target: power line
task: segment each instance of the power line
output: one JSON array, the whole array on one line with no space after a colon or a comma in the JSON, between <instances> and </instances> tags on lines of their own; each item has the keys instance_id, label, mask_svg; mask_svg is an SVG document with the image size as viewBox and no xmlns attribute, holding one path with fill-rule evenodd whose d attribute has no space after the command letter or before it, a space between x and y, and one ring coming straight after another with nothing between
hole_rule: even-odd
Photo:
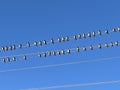
<instances>
[{"instance_id":1,"label":"power line","mask_svg":"<svg viewBox=\"0 0 120 90\"><path fill-rule=\"evenodd\" d=\"M38 58L52 56L60 55L65 54L71 54L73 52L79 52L83 51L92 50L99 48L100 49L104 47L109 48L107 47L119 46L120 44L119 45L120 42L118 41L114 41L116 42L112 42L103 44L99 44L96 46L91 45L87 47L85 46L81 47L77 46L76 48L71 48L59 50L48 51L42 52L38 52L25 54L21 54L10 56L6 56L0 57L0 59L3 59L0 61L6 62L4 63L18 60L21 60L18 58L22 57L22 60L33 59L34 58Z\"/></svg>"},{"instance_id":2,"label":"power line","mask_svg":"<svg viewBox=\"0 0 120 90\"><path fill-rule=\"evenodd\" d=\"M110 81L96 82L85 83L81 84L82 83L78 84L65 85L57 86L52 86L40 88L36 88L26 89L19 89L22 90L45 90L56 89L69 88L82 87L95 86L101 85L114 84L118 84L116 83L120 84L120 80L113 80L115 81Z\"/></svg>"},{"instance_id":3,"label":"power line","mask_svg":"<svg viewBox=\"0 0 120 90\"><path fill-rule=\"evenodd\" d=\"M11 72L23 71L28 70L37 69L41 69L54 67L58 67L63 66L72 65L84 63L96 62L101 61L111 61L113 59L120 59L120 56L118 56L114 57L102 58L97 59L87 60L85 60L77 62L71 62L59 64L54 64L41 66L30 67L22 68L10 69L4 70L0 70L0 73Z\"/></svg>"},{"instance_id":4,"label":"power line","mask_svg":"<svg viewBox=\"0 0 120 90\"><path fill-rule=\"evenodd\" d=\"M110 31L106 29L104 32L104 33L100 30L99 30L96 32L93 31L92 33L88 32L86 35L85 33L76 35L76 34L72 37L70 38L69 36L63 37L60 38L59 36L57 40L54 40L53 38L49 41L47 42L46 40L40 41L42 40L38 41L34 41L33 43L27 42L26 45L21 44L17 45L14 44L9 46L2 46L0 52L12 50L20 49L30 47L37 46L41 46L51 44L59 43L67 41L67 42L71 40L75 40L84 39L88 37L89 38L94 37L98 35L100 35L100 36L105 34L109 34L113 32L117 32L118 31L119 32L120 31L120 27L118 27L118 29L113 28L111 32L111 29Z\"/></svg>"}]
</instances>

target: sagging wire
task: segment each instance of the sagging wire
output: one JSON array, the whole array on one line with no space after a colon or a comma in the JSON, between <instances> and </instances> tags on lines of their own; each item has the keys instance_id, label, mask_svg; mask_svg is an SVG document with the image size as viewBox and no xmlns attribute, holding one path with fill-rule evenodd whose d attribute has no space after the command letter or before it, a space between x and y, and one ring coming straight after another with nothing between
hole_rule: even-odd
<instances>
[{"instance_id":1,"label":"sagging wire","mask_svg":"<svg viewBox=\"0 0 120 90\"><path fill-rule=\"evenodd\" d=\"M98 44L97 46L92 46L94 45L80 47L78 46L74 48L70 48L58 50L48 51L42 52L38 52L25 54L21 54L10 56L6 56L0 57L1 61L0 59L0 62L5 62L3 63L10 62L20 60L26 60L36 58L40 58L45 57L45 58L50 56L54 56L61 55L70 54L74 52L79 52L84 51L98 49L96 48L101 49L105 47L108 48L108 47L119 46L120 44L120 42L119 41L115 41L115 42L106 43L102 44ZM21 59L19 58L22 57Z\"/></svg>"},{"instance_id":2,"label":"sagging wire","mask_svg":"<svg viewBox=\"0 0 120 90\"><path fill-rule=\"evenodd\" d=\"M75 40L86 39L88 37L89 38L94 37L98 35L100 36L105 34L109 34L113 32L120 32L120 27L116 28L118 29L113 28L111 32L111 29L110 31L106 29L105 29L104 33L100 30L99 30L96 32L93 31L92 33L88 32L87 34L83 33L83 34L74 35L74 36L70 38L69 36L63 37L60 38L59 36L58 39L56 41L52 38L51 40L47 42L46 40L40 41L42 40L38 41L34 41L33 43L27 42L27 44L25 45L21 44L17 45L13 44L15 45L6 46L2 46L0 50L0 52L10 51L14 50L19 49L30 47L37 46L41 46L51 44L59 43L63 42L67 42L71 40Z\"/></svg>"}]
</instances>

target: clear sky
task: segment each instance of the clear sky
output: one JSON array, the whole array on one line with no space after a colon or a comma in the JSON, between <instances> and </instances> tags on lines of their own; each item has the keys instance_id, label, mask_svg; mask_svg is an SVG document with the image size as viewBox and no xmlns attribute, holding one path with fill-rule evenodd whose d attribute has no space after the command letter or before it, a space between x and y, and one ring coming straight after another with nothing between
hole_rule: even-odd
<instances>
[{"instance_id":1,"label":"clear sky","mask_svg":"<svg viewBox=\"0 0 120 90\"><path fill-rule=\"evenodd\" d=\"M35 41L44 40L49 41L53 37L56 41L58 37L67 36L67 35L71 37L75 34L82 33L86 33L99 30L100 28L103 33L105 29L111 30L113 27L118 28L120 24L120 1L118 0L59 0L13 0L1 0L0 3L0 46L3 46L23 43L25 46L28 41L32 43ZM79 84L92 82L96 82L116 80L120 80L120 73L119 71L120 67L120 63L119 59L113 59L109 61L104 61L84 63L57 67L53 67L37 69L26 70L22 71L6 72L0 72L0 90L17 90L31 88L39 88L51 86L57 86L73 84ZM96 49L92 51L89 50L85 52L83 50L79 53L73 53L70 55L65 55L55 56L44 58L38 59L40 58L33 58L26 61L22 60L18 60L15 62L10 62L5 64L0 62L0 71L3 70L31 67L38 66L42 66L54 64L58 64L88 60L104 58L119 57L120 55L119 50L120 52L120 47L109 47L111 48ZM105 42L109 42L113 41L120 40L120 31L115 33L111 33L108 35L97 36L93 38L90 38L62 43L59 44L57 43L53 45L52 44L41 47L35 47L19 49L15 51L1 52L0 56L12 55L29 53L38 52L42 52L52 50L57 50L67 48L72 48L78 46L83 47L81 46L97 45L100 43L104 44ZM69 90L120 90L120 83L115 84L105 85L99 85L83 87L79 87L69 88ZM68 90L68 88L63 89L53 89L56 90Z\"/></svg>"}]
</instances>

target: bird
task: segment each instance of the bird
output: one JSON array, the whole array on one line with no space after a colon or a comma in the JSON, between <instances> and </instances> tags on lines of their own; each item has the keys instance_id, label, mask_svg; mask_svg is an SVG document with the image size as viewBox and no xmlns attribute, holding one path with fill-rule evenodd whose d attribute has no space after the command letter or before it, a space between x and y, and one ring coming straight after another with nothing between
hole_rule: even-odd
<instances>
[{"instance_id":1,"label":"bird","mask_svg":"<svg viewBox=\"0 0 120 90\"><path fill-rule=\"evenodd\" d=\"M81 34L78 34L78 39L81 39Z\"/></svg>"},{"instance_id":2,"label":"bird","mask_svg":"<svg viewBox=\"0 0 120 90\"><path fill-rule=\"evenodd\" d=\"M53 51L52 53L55 57L56 55L56 51Z\"/></svg>"},{"instance_id":3,"label":"bird","mask_svg":"<svg viewBox=\"0 0 120 90\"><path fill-rule=\"evenodd\" d=\"M93 50L93 46L91 44L90 46L90 50Z\"/></svg>"},{"instance_id":4,"label":"bird","mask_svg":"<svg viewBox=\"0 0 120 90\"><path fill-rule=\"evenodd\" d=\"M86 51L87 49L85 45L83 48L83 51Z\"/></svg>"},{"instance_id":5,"label":"bird","mask_svg":"<svg viewBox=\"0 0 120 90\"><path fill-rule=\"evenodd\" d=\"M114 47L113 46L113 42L110 42L110 46Z\"/></svg>"},{"instance_id":6,"label":"bird","mask_svg":"<svg viewBox=\"0 0 120 90\"><path fill-rule=\"evenodd\" d=\"M117 41L115 41L115 45L118 46L119 44L119 42Z\"/></svg>"},{"instance_id":7,"label":"bird","mask_svg":"<svg viewBox=\"0 0 120 90\"><path fill-rule=\"evenodd\" d=\"M13 45L12 48L14 51L16 49L16 45Z\"/></svg>"},{"instance_id":8,"label":"bird","mask_svg":"<svg viewBox=\"0 0 120 90\"><path fill-rule=\"evenodd\" d=\"M42 58L40 57L42 57L41 53L38 53L38 57Z\"/></svg>"},{"instance_id":9,"label":"bird","mask_svg":"<svg viewBox=\"0 0 120 90\"><path fill-rule=\"evenodd\" d=\"M98 48L101 49L102 47L101 43L100 45L99 43Z\"/></svg>"},{"instance_id":10,"label":"bird","mask_svg":"<svg viewBox=\"0 0 120 90\"><path fill-rule=\"evenodd\" d=\"M22 48L22 44L19 44L18 48L19 46L20 50Z\"/></svg>"},{"instance_id":11,"label":"bird","mask_svg":"<svg viewBox=\"0 0 120 90\"><path fill-rule=\"evenodd\" d=\"M0 50L5 51L5 47L4 46L0 48L2 49Z\"/></svg>"},{"instance_id":12,"label":"bird","mask_svg":"<svg viewBox=\"0 0 120 90\"><path fill-rule=\"evenodd\" d=\"M31 46L29 41L28 43L27 41L27 46L30 47Z\"/></svg>"},{"instance_id":13,"label":"bird","mask_svg":"<svg viewBox=\"0 0 120 90\"><path fill-rule=\"evenodd\" d=\"M95 31L94 33L93 31L92 34L95 38L96 34Z\"/></svg>"},{"instance_id":14,"label":"bird","mask_svg":"<svg viewBox=\"0 0 120 90\"><path fill-rule=\"evenodd\" d=\"M77 40L77 36L75 35L73 36L74 40Z\"/></svg>"},{"instance_id":15,"label":"bird","mask_svg":"<svg viewBox=\"0 0 120 90\"><path fill-rule=\"evenodd\" d=\"M52 55L50 50L47 54L49 55L47 56L51 56Z\"/></svg>"},{"instance_id":16,"label":"bird","mask_svg":"<svg viewBox=\"0 0 120 90\"><path fill-rule=\"evenodd\" d=\"M37 41L34 41L34 46L37 46L38 45Z\"/></svg>"},{"instance_id":17,"label":"bird","mask_svg":"<svg viewBox=\"0 0 120 90\"><path fill-rule=\"evenodd\" d=\"M42 41L40 41L38 42L41 47L42 45Z\"/></svg>"},{"instance_id":18,"label":"bird","mask_svg":"<svg viewBox=\"0 0 120 90\"><path fill-rule=\"evenodd\" d=\"M62 36L61 41L65 42L65 38L63 37Z\"/></svg>"},{"instance_id":19,"label":"bird","mask_svg":"<svg viewBox=\"0 0 120 90\"><path fill-rule=\"evenodd\" d=\"M44 45L47 45L47 41L45 40L43 41Z\"/></svg>"},{"instance_id":20,"label":"bird","mask_svg":"<svg viewBox=\"0 0 120 90\"><path fill-rule=\"evenodd\" d=\"M105 42L105 47L109 47L110 46L106 43Z\"/></svg>"},{"instance_id":21,"label":"bird","mask_svg":"<svg viewBox=\"0 0 120 90\"><path fill-rule=\"evenodd\" d=\"M24 60L27 60L27 56L25 54L23 57Z\"/></svg>"},{"instance_id":22,"label":"bird","mask_svg":"<svg viewBox=\"0 0 120 90\"><path fill-rule=\"evenodd\" d=\"M108 34L109 34L109 32L106 28L105 33Z\"/></svg>"},{"instance_id":23,"label":"bird","mask_svg":"<svg viewBox=\"0 0 120 90\"><path fill-rule=\"evenodd\" d=\"M82 38L86 38L86 34L84 32L82 36L84 37Z\"/></svg>"},{"instance_id":24,"label":"bird","mask_svg":"<svg viewBox=\"0 0 120 90\"><path fill-rule=\"evenodd\" d=\"M118 31L120 31L120 27L118 27Z\"/></svg>"},{"instance_id":25,"label":"bird","mask_svg":"<svg viewBox=\"0 0 120 90\"><path fill-rule=\"evenodd\" d=\"M6 59L4 58L3 57L3 62L6 63Z\"/></svg>"},{"instance_id":26,"label":"bird","mask_svg":"<svg viewBox=\"0 0 120 90\"><path fill-rule=\"evenodd\" d=\"M45 53L43 53L43 56L46 57L48 55Z\"/></svg>"},{"instance_id":27,"label":"bird","mask_svg":"<svg viewBox=\"0 0 120 90\"><path fill-rule=\"evenodd\" d=\"M62 53L59 51L57 51L57 54L60 55Z\"/></svg>"},{"instance_id":28,"label":"bird","mask_svg":"<svg viewBox=\"0 0 120 90\"><path fill-rule=\"evenodd\" d=\"M89 31L88 33L88 37L91 37L91 33Z\"/></svg>"},{"instance_id":29,"label":"bird","mask_svg":"<svg viewBox=\"0 0 120 90\"><path fill-rule=\"evenodd\" d=\"M10 57L7 57L7 61L10 62Z\"/></svg>"},{"instance_id":30,"label":"bird","mask_svg":"<svg viewBox=\"0 0 120 90\"><path fill-rule=\"evenodd\" d=\"M65 54L64 48L62 51L61 49L61 53L64 54Z\"/></svg>"},{"instance_id":31,"label":"bird","mask_svg":"<svg viewBox=\"0 0 120 90\"><path fill-rule=\"evenodd\" d=\"M80 48L78 47L76 48L77 52L80 52Z\"/></svg>"},{"instance_id":32,"label":"bird","mask_svg":"<svg viewBox=\"0 0 120 90\"><path fill-rule=\"evenodd\" d=\"M54 43L54 39L52 37L51 42L53 45Z\"/></svg>"},{"instance_id":33,"label":"bird","mask_svg":"<svg viewBox=\"0 0 120 90\"><path fill-rule=\"evenodd\" d=\"M67 35L65 39L67 41L69 41L69 37Z\"/></svg>"},{"instance_id":34,"label":"bird","mask_svg":"<svg viewBox=\"0 0 120 90\"><path fill-rule=\"evenodd\" d=\"M12 50L12 46L9 46L9 50Z\"/></svg>"},{"instance_id":35,"label":"bird","mask_svg":"<svg viewBox=\"0 0 120 90\"><path fill-rule=\"evenodd\" d=\"M8 51L8 46L6 46L4 47L5 51Z\"/></svg>"},{"instance_id":36,"label":"bird","mask_svg":"<svg viewBox=\"0 0 120 90\"><path fill-rule=\"evenodd\" d=\"M70 54L71 52L70 48L69 50L68 48L67 53Z\"/></svg>"},{"instance_id":37,"label":"bird","mask_svg":"<svg viewBox=\"0 0 120 90\"><path fill-rule=\"evenodd\" d=\"M58 42L61 42L61 38L58 38Z\"/></svg>"},{"instance_id":38,"label":"bird","mask_svg":"<svg viewBox=\"0 0 120 90\"><path fill-rule=\"evenodd\" d=\"M114 32L116 32L116 29L114 28L111 30Z\"/></svg>"},{"instance_id":39,"label":"bird","mask_svg":"<svg viewBox=\"0 0 120 90\"><path fill-rule=\"evenodd\" d=\"M102 34L101 30L98 30L98 35L102 35Z\"/></svg>"},{"instance_id":40,"label":"bird","mask_svg":"<svg viewBox=\"0 0 120 90\"><path fill-rule=\"evenodd\" d=\"M16 61L16 57L13 57L13 61Z\"/></svg>"}]
</instances>

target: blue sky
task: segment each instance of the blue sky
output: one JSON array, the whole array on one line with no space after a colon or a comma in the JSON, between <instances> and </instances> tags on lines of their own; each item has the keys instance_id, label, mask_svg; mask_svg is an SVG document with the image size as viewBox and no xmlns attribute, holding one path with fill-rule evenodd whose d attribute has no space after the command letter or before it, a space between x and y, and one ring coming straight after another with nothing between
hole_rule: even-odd
<instances>
[{"instance_id":1,"label":"blue sky","mask_svg":"<svg viewBox=\"0 0 120 90\"><path fill-rule=\"evenodd\" d=\"M44 40L49 41L53 37L56 41L58 37L67 36L67 35L71 37L75 34L82 33L86 33L99 30L100 28L103 33L105 29L111 30L113 28L118 28L120 24L120 19L119 6L120 0L99 0L101 1L93 0L89 0L91 1L85 0L38 0L34 1L30 0L11 1L3 0L5 1L0 0L0 5L0 46L3 46L23 43L25 46L28 41L32 43L35 41ZM92 62L79 64L62 66L60 67L54 67L39 69L34 69L22 71L8 72L0 73L0 90L17 90L31 88L38 88L50 86L54 86L74 84L82 83L97 82L104 81L119 80L120 78L119 67L120 69L120 63L119 59L114 59L110 61ZM29 67L40 66L55 64L59 64L72 62L76 62L86 60L91 60L95 59L112 57L116 57L120 56L119 51L120 51L120 47L114 47L112 48L96 49L92 51L88 51L84 52L82 51L79 53L73 53L70 55L64 55L53 57L55 56L44 58L35 58L27 60L28 61L21 60L4 64L5 63L0 63L0 70L12 69L19 68ZM101 43L109 42L119 40L120 36L118 31L117 33L112 33L108 35L98 36L94 38L90 38L62 43L53 45L48 45L41 47L37 47L25 48L20 50L4 52L1 52L1 56L21 54L37 52L45 52L43 51L71 48L78 46L83 47L81 46L97 45ZM116 90L120 89L120 83L116 84L82 87L69 88L69 90ZM65 89L53 89L56 90L67 90Z\"/></svg>"}]
</instances>

